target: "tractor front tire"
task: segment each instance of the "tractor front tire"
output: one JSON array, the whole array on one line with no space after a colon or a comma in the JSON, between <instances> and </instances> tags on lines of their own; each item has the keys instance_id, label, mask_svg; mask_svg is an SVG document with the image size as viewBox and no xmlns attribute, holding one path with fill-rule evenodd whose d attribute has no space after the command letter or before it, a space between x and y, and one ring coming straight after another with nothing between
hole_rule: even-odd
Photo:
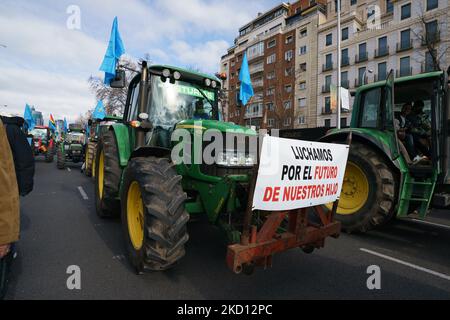
<instances>
[{"instance_id":1,"label":"tractor front tire","mask_svg":"<svg viewBox=\"0 0 450 320\"><path fill-rule=\"evenodd\" d=\"M119 161L119 155L116 138L114 132L108 131L103 136L97 147L95 183L95 202L97 215L102 218L113 217L119 216L120 207L119 194L119 190L122 171Z\"/></svg>"},{"instance_id":2,"label":"tractor front tire","mask_svg":"<svg viewBox=\"0 0 450 320\"><path fill-rule=\"evenodd\" d=\"M173 267L185 254L185 244L189 238L186 225L189 219L189 215L183 206L187 196L181 185L181 176L177 175L173 165L168 159L162 158L149 157L147 158L135 158L130 161L124 176L124 185L121 197L122 211L122 223L127 249L131 263L138 274L148 271L161 271Z\"/></svg>"},{"instance_id":3,"label":"tractor front tire","mask_svg":"<svg viewBox=\"0 0 450 320\"><path fill-rule=\"evenodd\" d=\"M95 144L90 142L90 144L89 142L86 149L85 164L85 171L84 171L86 176L91 177L93 172L93 162L95 155Z\"/></svg>"},{"instance_id":4,"label":"tractor front tire","mask_svg":"<svg viewBox=\"0 0 450 320\"><path fill-rule=\"evenodd\" d=\"M65 167L65 153L59 148L58 147L57 154L57 168L61 170L63 170Z\"/></svg>"},{"instance_id":5,"label":"tractor front tire","mask_svg":"<svg viewBox=\"0 0 450 320\"><path fill-rule=\"evenodd\" d=\"M385 158L372 148L359 142L354 142L351 146L339 204L336 216L336 219L342 223L342 229L348 233L364 233L386 223L393 217L394 213L397 190L397 185L394 171L387 163Z\"/></svg>"}]
</instances>

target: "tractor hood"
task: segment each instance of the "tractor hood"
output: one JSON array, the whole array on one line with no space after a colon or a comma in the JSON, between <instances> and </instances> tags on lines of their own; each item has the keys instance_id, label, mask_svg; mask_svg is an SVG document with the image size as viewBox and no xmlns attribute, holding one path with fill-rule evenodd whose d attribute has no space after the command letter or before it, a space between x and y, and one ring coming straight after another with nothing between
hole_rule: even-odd
<instances>
[{"instance_id":1,"label":"tractor hood","mask_svg":"<svg viewBox=\"0 0 450 320\"><path fill-rule=\"evenodd\" d=\"M252 136L257 135L256 131L233 123L214 120L184 120L177 124L176 127L178 129L197 129L206 130L213 129L218 130L224 133L228 132L231 133L238 133Z\"/></svg>"}]
</instances>

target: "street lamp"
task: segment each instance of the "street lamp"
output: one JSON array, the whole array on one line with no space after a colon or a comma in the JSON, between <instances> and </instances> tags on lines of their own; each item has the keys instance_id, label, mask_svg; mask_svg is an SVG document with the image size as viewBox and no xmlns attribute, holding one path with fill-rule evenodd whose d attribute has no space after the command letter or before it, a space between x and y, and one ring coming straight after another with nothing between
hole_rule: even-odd
<instances>
[{"instance_id":1,"label":"street lamp","mask_svg":"<svg viewBox=\"0 0 450 320\"><path fill-rule=\"evenodd\" d=\"M367 81L366 80L366 75L367 73L372 74L373 74L374 71L371 69L365 69L367 70L363 73L363 77L362 81L363 79L363 84L367 84L369 82Z\"/></svg>"}]
</instances>

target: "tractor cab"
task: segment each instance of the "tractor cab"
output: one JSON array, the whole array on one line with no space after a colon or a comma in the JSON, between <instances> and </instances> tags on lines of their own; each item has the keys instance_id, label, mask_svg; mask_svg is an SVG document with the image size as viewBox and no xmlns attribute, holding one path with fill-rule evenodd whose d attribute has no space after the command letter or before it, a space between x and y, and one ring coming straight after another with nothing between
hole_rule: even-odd
<instances>
[{"instance_id":1,"label":"tractor cab","mask_svg":"<svg viewBox=\"0 0 450 320\"><path fill-rule=\"evenodd\" d=\"M220 86L220 80L210 76L194 72L189 72L180 68L165 66L152 66L148 69L149 75L146 92L142 92L141 74L137 76L131 81L128 97L127 107L125 111L124 121L135 126L139 124L151 123L152 128L147 128L144 141L144 146L169 149L171 145L171 135L177 125L188 120L194 121L219 120L218 103L218 94ZM140 106L140 94L147 94L145 105Z\"/></svg>"},{"instance_id":2,"label":"tractor cab","mask_svg":"<svg viewBox=\"0 0 450 320\"><path fill-rule=\"evenodd\" d=\"M345 229L351 232L364 232L385 223L395 215L399 217L406 217L413 214L419 218L425 218L433 201L444 206L450 204L449 173L449 157L450 152L448 124L449 120L448 84L446 73L439 71L394 79L392 71L387 80L360 87L356 93L350 129L332 130L321 140L337 142L343 141L346 134L352 131L354 143L351 148L341 199L337 213Z\"/></svg>"},{"instance_id":3,"label":"tractor cab","mask_svg":"<svg viewBox=\"0 0 450 320\"><path fill-rule=\"evenodd\" d=\"M32 144L33 152L35 156L42 155L45 157L45 162L52 162L54 153L54 140L53 135L51 131L48 127L44 126L35 126L35 128L29 132L29 135L32 136Z\"/></svg>"}]
</instances>

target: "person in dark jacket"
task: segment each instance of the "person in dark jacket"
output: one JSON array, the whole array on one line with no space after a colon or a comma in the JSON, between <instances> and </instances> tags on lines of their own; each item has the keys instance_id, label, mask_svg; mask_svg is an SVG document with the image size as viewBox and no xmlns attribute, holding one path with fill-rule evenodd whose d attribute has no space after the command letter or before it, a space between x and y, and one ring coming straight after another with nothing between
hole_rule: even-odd
<instances>
[{"instance_id":1,"label":"person in dark jacket","mask_svg":"<svg viewBox=\"0 0 450 320\"><path fill-rule=\"evenodd\" d=\"M33 152L28 142L27 137L21 128L24 126L24 118L11 116L13 117L0 116L6 131L7 136L13 156L18 186L20 195L24 196L28 194L33 190L35 166Z\"/></svg>"}]
</instances>

